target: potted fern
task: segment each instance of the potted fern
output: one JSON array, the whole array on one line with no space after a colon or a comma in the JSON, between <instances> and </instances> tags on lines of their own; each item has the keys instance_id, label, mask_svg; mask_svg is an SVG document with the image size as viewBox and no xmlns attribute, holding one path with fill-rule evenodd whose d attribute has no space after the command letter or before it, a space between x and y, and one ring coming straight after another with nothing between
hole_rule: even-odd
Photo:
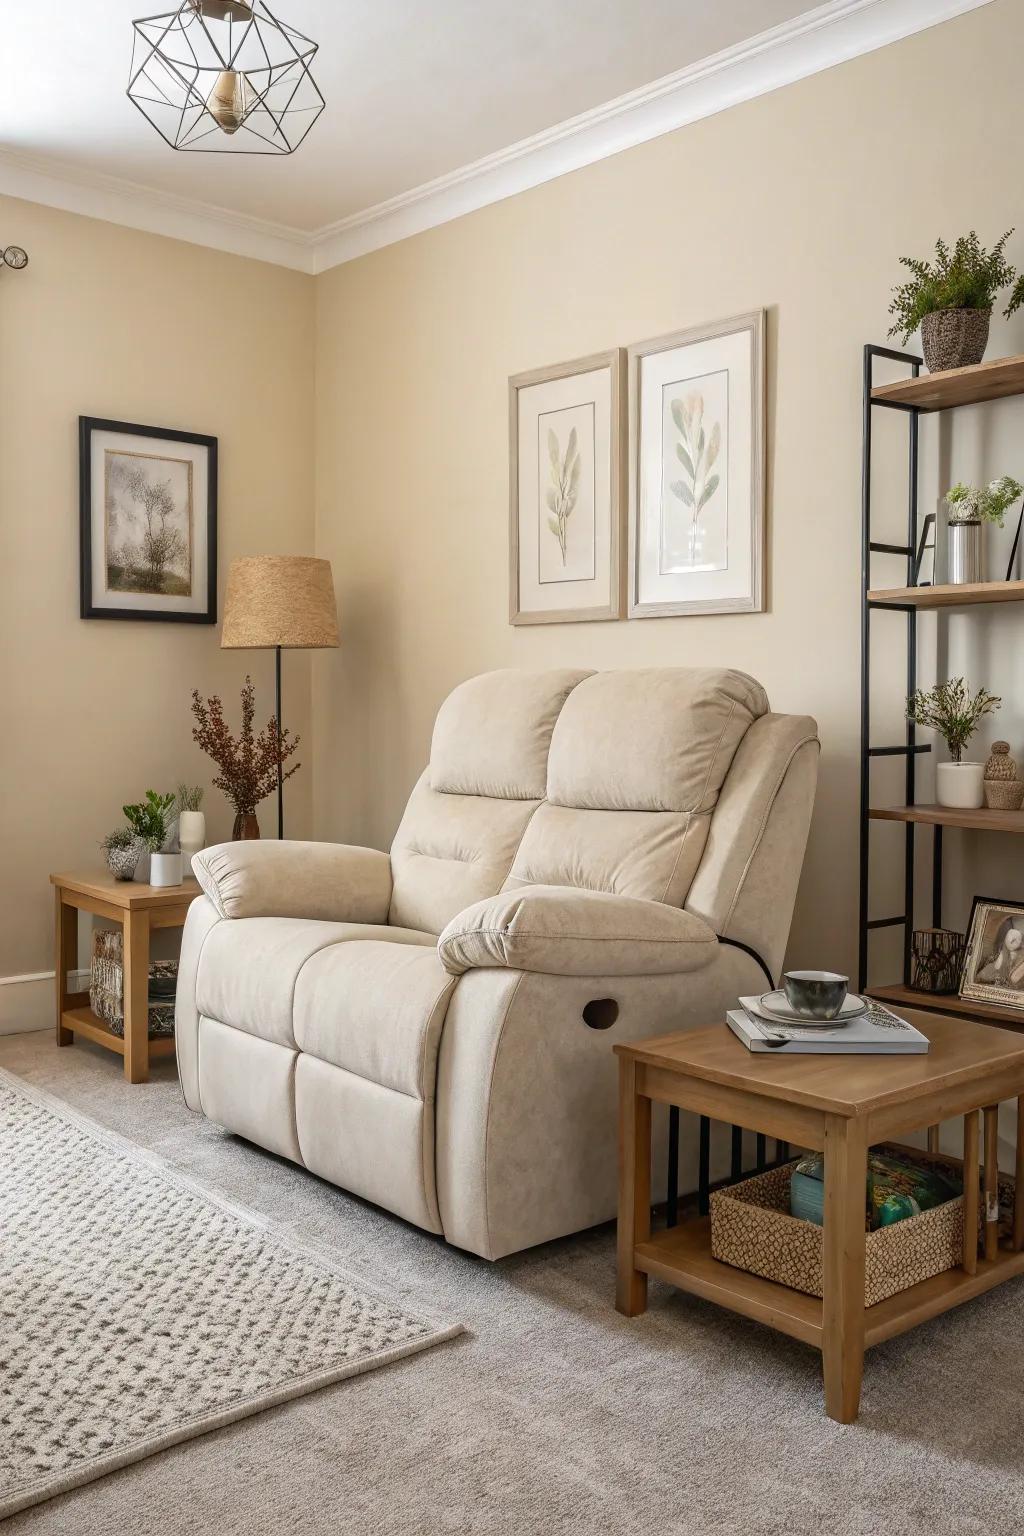
<instances>
[{"instance_id":1,"label":"potted fern","mask_svg":"<svg viewBox=\"0 0 1024 1536\"><path fill-rule=\"evenodd\" d=\"M989 521L1002 529L1006 510L1019 497L1024 496L1024 486L1005 474L982 487L973 487L960 482L951 488L945 499L948 513L949 557L948 579L951 585L986 581L985 567L984 526Z\"/></svg>"},{"instance_id":2,"label":"potted fern","mask_svg":"<svg viewBox=\"0 0 1024 1536\"><path fill-rule=\"evenodd\" d=\"M1001 699L981 688L972 696L963 678L959 677L937 684L933 689L916 691L907 701L907 715L914 723L935 730L945 741L952 761L936 766L936 798L939 805L950 808L979 809L984 803L984 763L963 761L963 751L976 731L981 718L1001 707Z\"/></svg>"},{"instance_id":3,"label":"potted fern","mask_svg":"<svg viewBox=\"0 0 1024 1536\"><path fill-rule=\"evenodd\" d=\"M888 335L900 335L905 346L919 328L926 365L932 373L980 363L987 345L991 315L999 291L1015 282L1016 270L1006 262L1003 252L1013 229L1006 232L989 252L982 247L975 231L958 239L951 252L945 240L936 240L934 262L902 256L900 261L912 274L910 281L895 287L888 311L895 317ZM1004 314L1009 318L1024 302L1024 275L1014 285Z\"/></svg>"}]
</instances>

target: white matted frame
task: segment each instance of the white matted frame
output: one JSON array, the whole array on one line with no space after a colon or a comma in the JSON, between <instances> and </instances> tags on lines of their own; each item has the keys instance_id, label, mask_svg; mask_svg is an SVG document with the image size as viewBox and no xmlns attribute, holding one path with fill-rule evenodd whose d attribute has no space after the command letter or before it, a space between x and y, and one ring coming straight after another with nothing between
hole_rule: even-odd
<instances>
[{"instance_id":1,"label":"white matted frame","mask_svg":"<svg viewBox=\"0 0 1024 1536\"><path fill-rule=\"evenodd\" d=\"M634 617L763 611L765 600L765 311L759 311L688 329L629 347L629 538L628 615Z\"/></svg>"},{"instance_id":2,"label":"white matted frame","mask_svg":"<svg viewBox=\"0 0 1024 1536\"><path fill-rule=\"evenodd\" d=\"M511 376L509 380L510 500L510 623L517 625L617 619L623 616L625 473L624 434L625 352L614 350Z\"/></svg>"}]
</instances>

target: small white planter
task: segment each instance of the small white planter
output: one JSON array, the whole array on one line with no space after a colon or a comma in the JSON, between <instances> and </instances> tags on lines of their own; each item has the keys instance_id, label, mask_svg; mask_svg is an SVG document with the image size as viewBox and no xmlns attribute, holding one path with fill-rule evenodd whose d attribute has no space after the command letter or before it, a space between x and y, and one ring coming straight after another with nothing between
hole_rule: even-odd
<instances>
[{"instance_id":1,"label":"small white planter","mask_svg":"<svg viewBox=\"0 0 1024 1536\"><path fill-rule=\"evenodd\" d=\"M984 803L984 764L972 762L938 763L936 770L936 791L938 804L945 807L970 810L981 808Z\"/></svg>"},{"instance_id":2,"label":"small white planter","mask_svg":"<svg viewBox=\"0 0 1024 1536\"><path fill-rule=\"evenodd\" d=\"M177 853L152 853L150 861L150 884L156 887L175 886L182 883L182 854Z\"/></svg>"},{"instance_id":3,"label":"small white planter","mask_svg":"<svg viewBox=\"0 0 1024 1536\"><path fill-rule=\"evenodd\" d=\"M204 812L199 811L182 811L179 818L178 835L184 871L190 873L192 856L204 848L206 836L206 824Z\"/></svg>"}]
</instances>

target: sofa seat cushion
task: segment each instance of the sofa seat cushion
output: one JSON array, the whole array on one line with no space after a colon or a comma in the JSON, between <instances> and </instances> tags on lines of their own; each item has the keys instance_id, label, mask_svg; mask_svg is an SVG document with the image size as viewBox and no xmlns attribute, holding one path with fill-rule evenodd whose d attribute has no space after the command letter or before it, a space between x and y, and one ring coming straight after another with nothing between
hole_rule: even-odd
<instances>
[{"instance_id":1,"label":"sofa seat cushion","mask_svg":"<svg viewBox=\"0 0 1024 1536\"><path fill-rule=\"evenodd\" d=\"M455 979L444 970L435 947L399 946L387 942L366 941L336 944L320 949L303 967L296 983L294 1009L295 1040L301 1051L375 1084L423 1100L433 1101L439 1038Z\"/></svg>"},{"instance_id":2,"label":"sofa seat cushion","mask_svg":"<svg viewBox=\"0 0 1024 1536\"><path fill-rule=\"evenodd\" d=\"M436 941L431 934L384 925L336 923L294 918L263 917L221 921L207 935L197 969L196 1000L199 1013L274 1043L296 1048L293 1026L293 1002L297 979L312 957L330 947L367 939L381 941L383 946L396 952L402 946L428 946L433 955Z\"/></svg>"}]
</instances>

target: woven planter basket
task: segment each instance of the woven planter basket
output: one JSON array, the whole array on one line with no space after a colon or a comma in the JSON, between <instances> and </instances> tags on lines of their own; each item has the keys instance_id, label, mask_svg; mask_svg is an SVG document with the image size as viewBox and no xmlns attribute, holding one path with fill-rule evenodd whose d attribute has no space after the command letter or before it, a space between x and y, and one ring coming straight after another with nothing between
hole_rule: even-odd
<instances>
[{"instance_id":1,"label":"woven planter basket","mask_svg":"<svg viewBox=\"0 0 1024 1536\"><path fill-rule=\"evenodd\" d=\"M931 312L923 318L921 332L924 357L929 371L936 372L974 365L981 362L988 342L991 311L975 309L951 309Z\"/></svg>"},{"instance_id":2,"label":"woven planter basket","mask_svg":"<svg viewBox=\"0 0 1024 1536\"><path fill-rule=\"evenodd\" d=\"M984 785L985 804L988 808L1011 811L1019 810L1024 802L1024 780L985 780Z\"/></svg>"},{"instance_id":3,"label":"woven planter basket","mask_svg":"<svg viewBox=\"0 0 1024 1536\"><path fill-rule=\"evenodd\" d=\"M823 1228L790 1215L790 1180L795 1164L788 1164L711 1194L711 1249L714 1259L820 1298L823 1294ZM866 1234L865 1275L865 1306L871 1306L919 1282L960 1265L963 1255L963 1203L958 1197L928 1211ZM915 1156L924 1164L940 1163L959 1172L961 1165L957 1159L915 1153L913 1148L884 1146L879 1151ZM1001 1229L1012 1220L1013 1182L999 1178Z\"/></svg>"}]
</instances>

